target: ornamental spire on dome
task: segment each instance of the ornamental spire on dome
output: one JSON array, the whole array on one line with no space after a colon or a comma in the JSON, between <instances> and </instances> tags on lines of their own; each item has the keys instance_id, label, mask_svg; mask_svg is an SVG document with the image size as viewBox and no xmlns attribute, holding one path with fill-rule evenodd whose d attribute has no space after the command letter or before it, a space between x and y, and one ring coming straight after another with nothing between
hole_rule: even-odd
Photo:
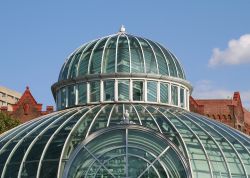
<instances>
[{"instance_id":1,"label":"ornamental spire on dome","mask_svg":"<svg viewBox=\"0 0 250 178\"><path fill-rule=\"evenodd\" d=\"M126 31L125 26L123 25L121 25L119 32L121 33L125 33Z\"/></svg>"}]
</instances>

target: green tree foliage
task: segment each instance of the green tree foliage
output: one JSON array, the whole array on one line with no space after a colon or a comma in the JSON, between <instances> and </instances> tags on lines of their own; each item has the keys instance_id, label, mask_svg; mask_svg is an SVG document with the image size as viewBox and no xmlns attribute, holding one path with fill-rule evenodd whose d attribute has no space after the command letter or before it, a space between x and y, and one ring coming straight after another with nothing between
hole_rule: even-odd
<instances>
[{"instance_id":1,"label":"green tree foliage","mask_svg":"<svg viewBox=\"0 0 250 178\"><path fill-rule=\"evenodd\" d=\"M17 126L20 124L20 121L16 119L13 118L7 114L2 112L0 112L0 134Z\"/></svg>"}]
</instances>

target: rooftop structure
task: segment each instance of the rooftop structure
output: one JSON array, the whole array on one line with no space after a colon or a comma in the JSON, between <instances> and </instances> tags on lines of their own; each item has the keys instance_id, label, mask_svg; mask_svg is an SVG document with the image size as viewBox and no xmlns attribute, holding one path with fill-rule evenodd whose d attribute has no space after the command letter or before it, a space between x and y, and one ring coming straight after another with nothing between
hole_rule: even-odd
<instances>
[{"instance_id":1,"label":"rooftop structure","mask_svg":"<svg viewBox=\"0 0 250 178\"><path fill-rule=\"evenodd\" d=\"M240 94L239 92L234 92L232 99L195 99L192 97L190 97L190 110L197 113L201 114L230 126L249 135L250 135L250 112L245 109L242 104Z\"/></svg>"},{"instance_id":2,"label":"rooftop structure","mask_svg":"<svg viewBox=\"0 0 250 178\"><path fill-rule=\"evenodd\" d=\"M46 106L46 110L44 112L42 109L42 104L38 103L33 96L28 86L27 86L24 92L18 100L18 101L12 104L11 105L12 110L7 110L7 107L4 106L0 107L0 111L8 113L12 117L17 119L22 123L29 121L40 116L45 115L54 111L54 110L53 106Z\"/></svg>"},{"instance_id":3,"label":"rooftop structure","mask_svg":"<svg viewBox=\"0 0 250 178\"><path fill-rule=\"evenodd\" d=\"M5 87L0 86L0 108L2 107L6 107L7 111L13 111L12 105L16 103L17 103L21 96L21 93L18 92L7 88Z\"/></svg>"},{"instance_id":4,"label":"rooftop structure","mask_svg":"<svg viewBox=\"0 0 250 178\"><path fill-rule=\"evenodd\" d=\"M38 118L13 129L0 137L0 169L1 177L18 177L56 178L102 177L141 178L145 177L156 178L212 178L216 177L233 178L246 178L250 176L250 138L243 134L221 123L189 111L189 96L193 89L186 79L183 69L176 57L167 49L158 43L147 39L128 34L123 26L118 33L87 43L71 54L63 65L60 73L58 82L51 87L58 108L57 112Z\"/></svg>"}]
</instances>

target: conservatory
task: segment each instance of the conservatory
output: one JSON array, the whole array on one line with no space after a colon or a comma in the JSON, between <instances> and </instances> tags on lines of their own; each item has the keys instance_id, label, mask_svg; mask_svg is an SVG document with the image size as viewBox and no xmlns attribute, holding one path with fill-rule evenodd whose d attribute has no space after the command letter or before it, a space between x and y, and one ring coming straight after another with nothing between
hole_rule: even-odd
<instances>
[{"instance_id":1,"label":"conservatory","mask_svg":"<svg viewBox=\"0 0 250 178\"><path fill-rule=\"evenodd\" d=\"M52 87L52 92L55 99L58 111L38 118L23 124L5 133L0 136L0 178L87 178L91 177L102 178L246 178L250 177L250 138L234 129L230 128L226 125L189 111L189 97L192 91L192 86L187 80L182 66L176 56L161 44L145 38L128 34L122 26L118 33L107 36L88 42L77 49L67 58L61 69L58 80Z\"/></svg>"}]
</instances>

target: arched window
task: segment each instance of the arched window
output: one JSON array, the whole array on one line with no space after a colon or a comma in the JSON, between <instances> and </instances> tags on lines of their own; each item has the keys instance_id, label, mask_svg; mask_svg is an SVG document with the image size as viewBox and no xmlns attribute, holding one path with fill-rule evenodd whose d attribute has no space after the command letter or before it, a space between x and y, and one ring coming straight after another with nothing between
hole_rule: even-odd
<instances>
[{"instance_id":1,"label":"arched window","mask_svg":"<svg viewBox=\"0 0 250 178\"><path fill-rule=\"evenodd\" d=\"M227 120L226 115L223 115L223 120Z\"/></svg>"},{"instance_id":2,"label":"arched window","mask_svg":"<svg viewBox=\"0 0 250 178\"><path fill-rule=\"evenodd\" d=\"M219 114L217 117L219 118L217 119L221 121L221 118Z\"/></svg>"}]
</instances>

